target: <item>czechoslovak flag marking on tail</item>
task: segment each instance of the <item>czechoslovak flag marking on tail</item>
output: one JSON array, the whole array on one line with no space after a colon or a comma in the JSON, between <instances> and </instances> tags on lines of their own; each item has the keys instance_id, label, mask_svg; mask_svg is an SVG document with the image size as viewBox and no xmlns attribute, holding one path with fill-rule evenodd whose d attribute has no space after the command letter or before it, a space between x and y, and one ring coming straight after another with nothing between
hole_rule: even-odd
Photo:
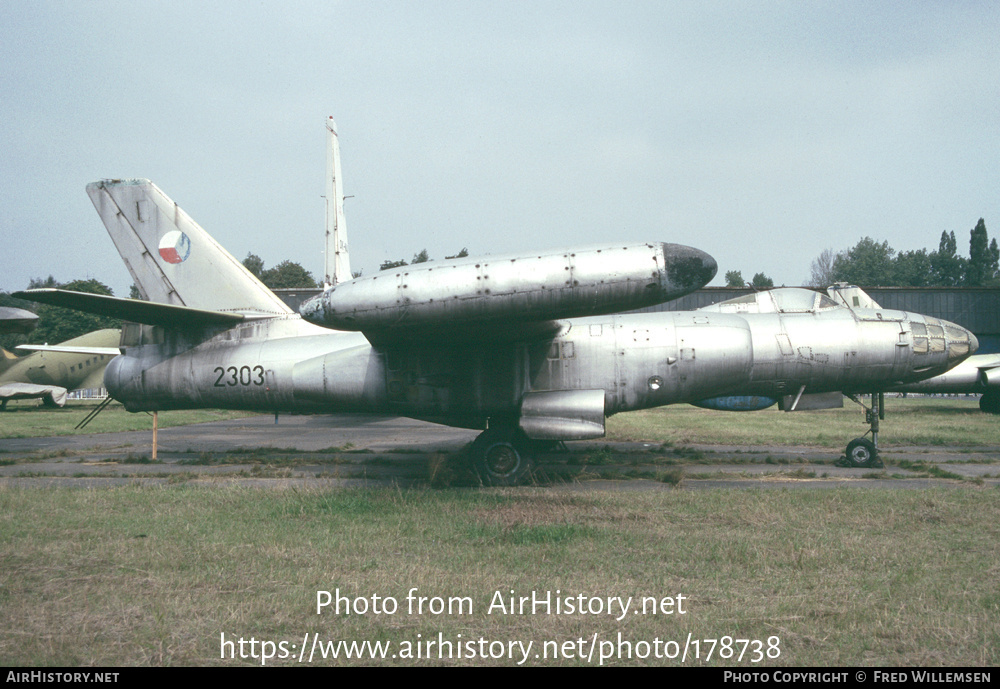
<instances>
[{"instance_id":1,"label":"czechoslovak flag marking on tail","mask_svg":"<svg viewBox=\"0 0 1000 689\"><path fill-rule=\"evenodd\" d=\"M159 246L159 253L163 259L172 264L179 264L188 258L190 254L191 244L190 240L186 234L180 231L175 230L167 233L162 237Z\"/></svg>"}]
</instances>

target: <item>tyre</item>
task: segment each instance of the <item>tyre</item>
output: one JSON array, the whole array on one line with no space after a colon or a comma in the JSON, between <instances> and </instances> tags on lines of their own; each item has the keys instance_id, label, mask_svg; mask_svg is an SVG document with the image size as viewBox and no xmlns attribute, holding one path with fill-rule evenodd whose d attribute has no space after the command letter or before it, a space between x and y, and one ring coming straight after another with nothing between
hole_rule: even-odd
<instances>
[{"instance_id":1,"label":"tyre","mask_svg":"<svg viewBox=\"0 0 1000 689\"><path fill-rule=\"evenodd\" d=\"M505 429L488 429L477 437L471 448L473 464L483 484L489 486L512 486L520 484L530 476L532 467L532 456L528 440L523 439L517 431Z\"/></svg>"},{"instance_id":2,"label":"tyre","mask_svg":"<svg viewBox=\"0 0 1000 689\"><path fill-rule=\"evenodd\" d=\"M869 467L874 466L877 461L878 453L874 443L866 438L856 438L849 443L846 450L847 462L854 467Z\"/></svg>"},{"instance_id":3,"label":"tyre","mask_svg":"<svg viewBox=\"0 0 1000 689\"><path fill-rule=\"evenodd\" d=\"M988 391L982 395L979 404L981 411L985 413L994 414L1000 414L1000 392L994 391Z\"/></svg>"}]
</instances>

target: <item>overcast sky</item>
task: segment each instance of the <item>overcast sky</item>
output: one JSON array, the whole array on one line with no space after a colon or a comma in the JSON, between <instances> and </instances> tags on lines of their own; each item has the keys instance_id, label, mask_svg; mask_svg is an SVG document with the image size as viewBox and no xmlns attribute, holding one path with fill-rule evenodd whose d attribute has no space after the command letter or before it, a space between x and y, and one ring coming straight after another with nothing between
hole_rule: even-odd
<instances>
[{"instance_id":1,"label":"overcast sky","mask_svg":"<svg viewBox=\"0 0 1000 689\"><path fill-rule=\"evenodd\" d=\"M372 275L384 259L408 259L425 247L434 259L468 248L471 254L531 252L535 249L632 241L667 241L694 245L718 259L720 285L727 270L764 271L778 284L801 285L821 250L849 248L867 234L898 249L936 248L942 230L954 230L966 255L969 231L982 216L991 236L1000 236L1000 2L475 2L51 2L0 2L0 291L22 289L32 277L98 278L126 297L131 281L83 188L101 178L147 177L155 182L238 259L255 252L270 266L290 258L321 277L325 159L324 119L331 114L339 125L352 267Z\"/></svg>"}]
</instances>

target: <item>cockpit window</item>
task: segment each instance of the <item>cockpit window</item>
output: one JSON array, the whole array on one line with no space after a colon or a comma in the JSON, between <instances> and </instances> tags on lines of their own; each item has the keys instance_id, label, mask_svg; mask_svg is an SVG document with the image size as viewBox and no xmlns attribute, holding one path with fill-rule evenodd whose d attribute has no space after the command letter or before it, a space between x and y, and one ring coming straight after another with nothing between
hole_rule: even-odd
<instances>
[{"instance_id":1,"label":"cockpit window","mask_svg":"<svg viewBox=\"0 0 1000 689\"><path fill-rule=\"evenodd\" d=\"M779 288L773 290L749 294L725 301L708 308L724 312L747 313L808 313L831 308L840 308L841 304L828 296L818 292L802 288Z\"/></svg>"},{"instance_id":2,"label":"cockpit window","mask_svg":"<svg viewBox=\"0 0 1000 689\"><path fill-rule=\"evenodd\" d=\"M813 311L816 304L819 293L803 289L787 288L770 292L778 311L783 312L809 312Z\"/></svg>"}]
</instances>

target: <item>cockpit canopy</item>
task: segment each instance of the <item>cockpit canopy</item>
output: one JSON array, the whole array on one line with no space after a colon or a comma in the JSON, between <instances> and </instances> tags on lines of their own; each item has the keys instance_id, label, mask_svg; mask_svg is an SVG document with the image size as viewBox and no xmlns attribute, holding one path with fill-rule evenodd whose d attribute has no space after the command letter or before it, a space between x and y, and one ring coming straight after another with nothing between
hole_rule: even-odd
<instances>
[{"instance_id":1,"label":"cockpit canopy","mask_svg":"<svg viewBox=\"0 0 1000 689\"><path fill-rule=\"evenodd\" d=\"M814 313L828 309L842 307L838 302L825 294L802 288L780 288L774 290L752 293L703 308L702 310L726 313Z\"/></svg>"}]
</instances>

